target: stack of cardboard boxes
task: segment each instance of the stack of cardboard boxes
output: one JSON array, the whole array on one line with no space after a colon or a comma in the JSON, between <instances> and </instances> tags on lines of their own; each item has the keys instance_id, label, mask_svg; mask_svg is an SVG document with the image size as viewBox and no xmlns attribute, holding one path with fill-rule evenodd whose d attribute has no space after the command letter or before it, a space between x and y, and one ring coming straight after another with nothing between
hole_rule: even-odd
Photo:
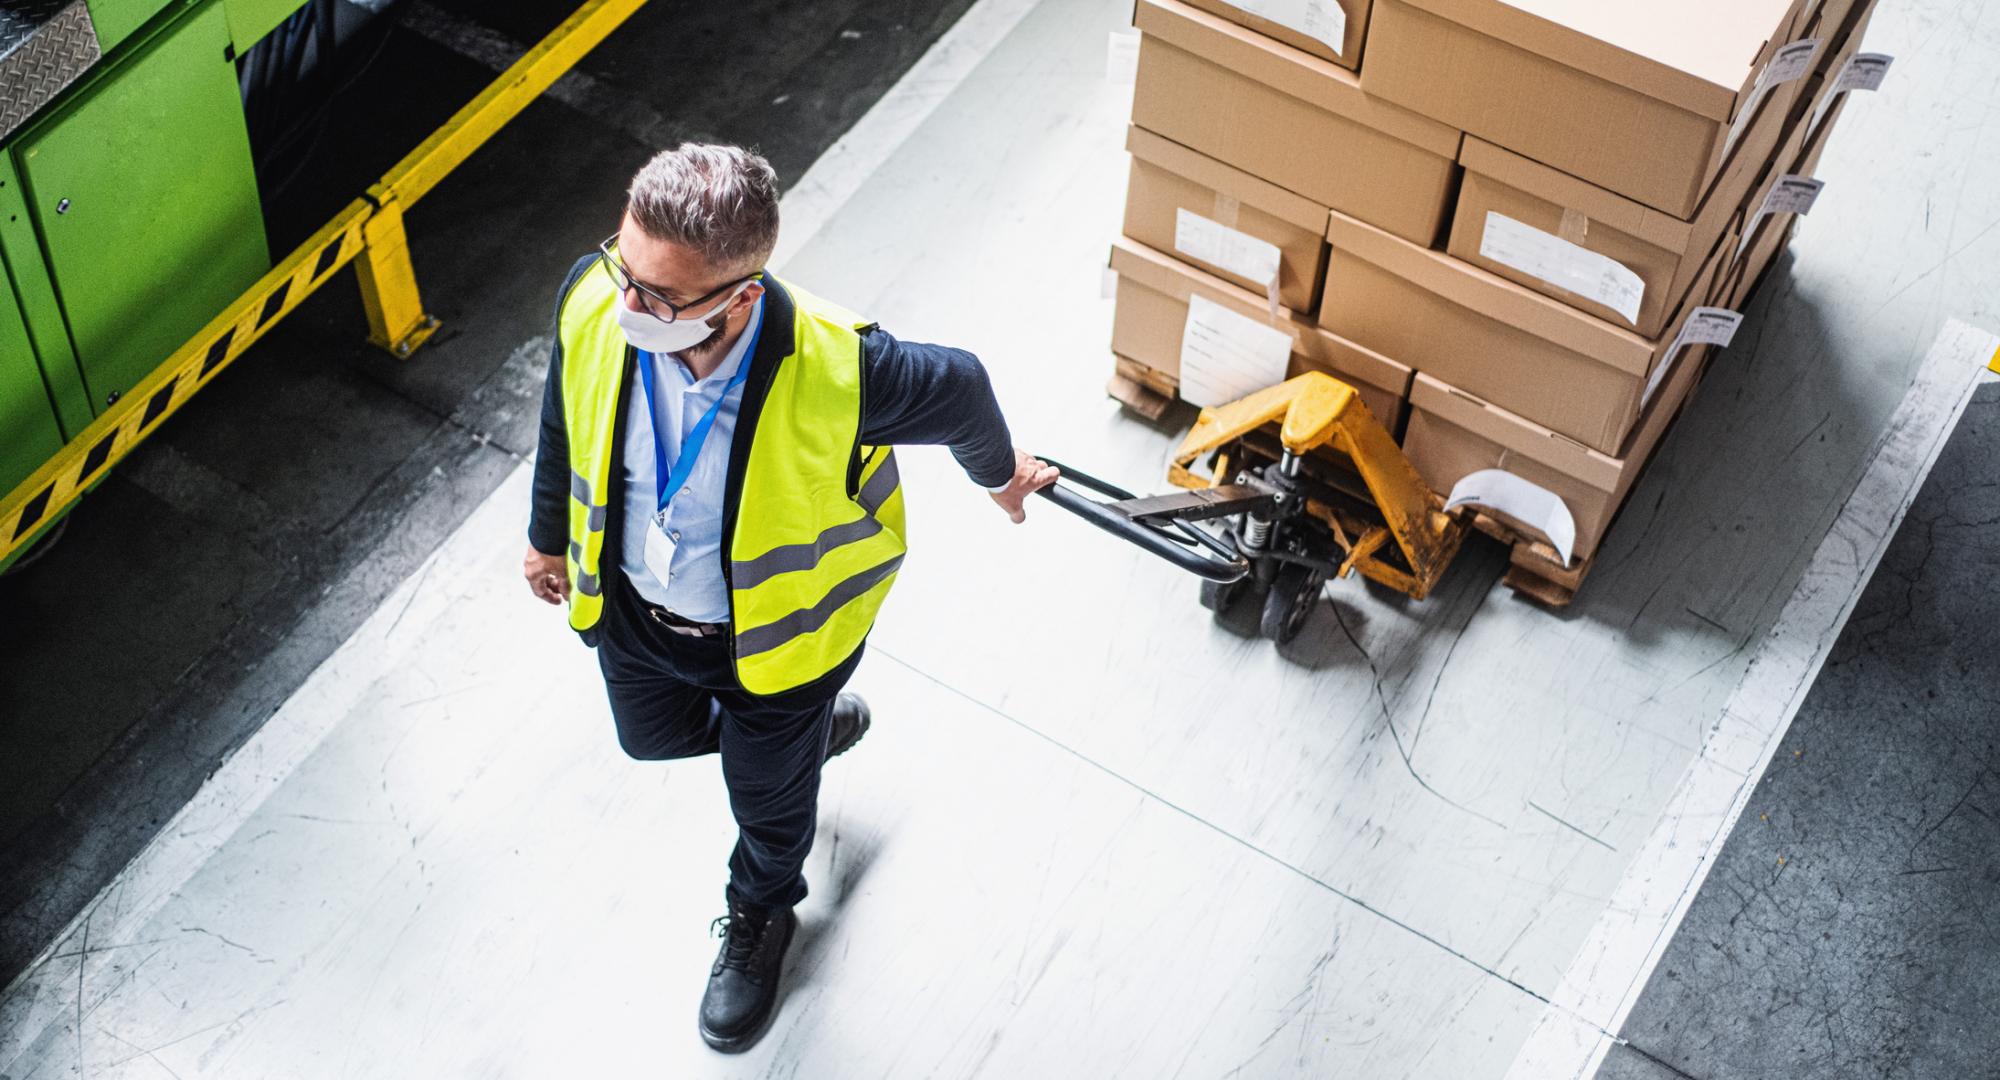
<instances>
[{"instance_id":1,"label":"stack of cardboard boxes","mask_svg":"<svg viewBox=\"0 0 2000 1080\"><path fill-rule=\"evenodd\" d=\"M1113 395L1146 412L1176 395L1206 406L1303 370L1324 370L1350 383L1441 495L1475 472L1500 468L1560 496L1576 525L1566 566L1529 521L1488 514L1547 562L1543 576L1581 575L1650 455L1735 324L1742 302L1819 191L1812 174L1849 89L1877 83L1884 58L1856 56L1874 0L1244 0L1136 0L1139 58L1128 148L1133 158L1123 233L1110 254L1117 279Z\"/></svg>"}]
</instances>

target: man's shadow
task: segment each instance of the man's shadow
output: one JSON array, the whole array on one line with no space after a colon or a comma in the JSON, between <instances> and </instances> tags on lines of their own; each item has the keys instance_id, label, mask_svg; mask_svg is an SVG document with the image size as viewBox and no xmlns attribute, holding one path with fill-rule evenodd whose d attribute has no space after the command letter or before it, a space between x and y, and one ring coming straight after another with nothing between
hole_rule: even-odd
<instances>
[{"instance_id":1,"label":"man's shadow","mask_svg":"<svg viewBox=\"0 0 2000 1080\"><path fill-rule=\"evenodd\" d=\"M838 810L822 814L815 836L815 849L828 851L828 862L811 885L814 895L826 898L810 916L801 918L783 978L783 989L786 994L813 981L825 949L849 901L856 896L887 836L872 823L854 818L842 819Z\"/></svg>"}]
</instances>

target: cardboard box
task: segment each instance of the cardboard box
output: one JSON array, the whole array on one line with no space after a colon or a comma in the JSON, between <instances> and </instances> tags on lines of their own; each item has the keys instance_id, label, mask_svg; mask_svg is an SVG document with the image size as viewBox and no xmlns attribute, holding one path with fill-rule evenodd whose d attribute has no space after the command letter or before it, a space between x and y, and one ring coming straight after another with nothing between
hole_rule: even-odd
<instances>
[{"instance_id":1,"label":"cardboard box","mask_svg":"<svg viewBox=\"0 0 2000 1080\"><path fill-rule=\"evenodd\" d=\"M1771 184L1801 158L1809 120L1834 74L1811 75L1790 110L1766 113L1709 192L1693 220L1685 222L1468 135L1461 156L1465 174L1446 252L1507 279L1649 337L1658 336L1689 295L1705 259L1724 235L1740 229L1746 205L1759 205ZM1636 323L1605 303L1561 286L1564 279L1603 300L1616 295L1610 280L1618 272L1586 252L1610 260L1636 276L1643 290ZM1857 34L1823 55L1835 73L1860 47Z\"/></svg>"},{"instance_id":2,"label":"cardboard box","mask_svg":"<svg viewBox=\"0 0 2000 1080\"><path fill-rule=\"evenodd\" d=\"M1274 246L1278 253L1278 297L1281 305L1305 314L1316 310L1326 262L1325 227L1329 208L1133 126L1128 131L1127 148L1133 156L1123 227L1124 234L1156 250L1167 252L1252 292L1265 293L1268 283L1231 270L1254 270L1255 258L1244 258L1242 237Z\"/></svg>"},{"instance_id":3,"label":"cardboard box","mask_svg":"<svg viewBox=\"0 0 2000 1080\"><path fill-rule=\"evenodd\" d=\"M1828 95L1849 60L1859 53L1874 11L1873 0L1868 0L1846 12L1846 22L1840 30L1823 38L1824 44L1812 75L1801 83L1802 89L1796 96L1788 116L1788 125L1806 121ZM1826 0L1828 6L1820 11L1820 17L1830 18L1837 13L1834 7L1848 0Z\"/></svg>"},{"instance_id":4,"label":"cardboard box","mask_svg":"<svg viewBox=\"0 0 2000 1080\"><path fill-rule=\"evenodd\" d=\"M1815 76L1808 110L1802 110L1798 130L1777 162L1772 162L1772 175L1745 204L1730 233L1730 252L1742 251L1723 272L1719 303L1738 311L1750 301L1750 293L1798 233L1798 218L1792 214L1777 214L1761 220L1752 217L1780 175L1817 177L1821 159L1852 94L1832 95L1839 68L1823 76ZM1812 125L1812 118L1822 102L1830 102L1817 127ZM1841 198L1847 193L1828 187L1821 198ZM1741 243L1744 228L1755 230L1748 247ZM1848 53L1859 49L1860 35L1848 47Z\"/></svg>"},{"instance_id":5,"label":"cardboard box","mask_svg":"<svg viewBox=\"0 0 2000 1080\"><path fill-rule=\"evenodd\" d=\"M1745 309L1761 279L1788 247L1796 228L1797 218L1786 218L1780 221L1767 222L1743 257L1732 269L1722 285L1720 303L1732 310L1741 311Z\"/></svg>"},{"instance_id":6,"label":"cardboard box","mask_svg":"<svg viewBox=\"0 0 2000 1080\"><path fill-rule=\"evenodd\" d=\"M1175 392L1179 382L1182 342L1191 296L1198 294L1248 317L1269 321L1266 299L1128 239L1120 239L1111 247L1110 266L1118 275L1112 349L1118 356L1143 366L1158 377L1140 380L1162 393ZM1312 370L1324 371L1354 386L1371 412L1394 435L1400 423L1412 373L1406 366L1326 332L1295 313L1282 310L1276 328L1295 338L1287 378Z\"/></svg>"},{"instance_id":7,"label":"cardboard box","mask_svg":"<svg viewBox=\"0 0 2000 1080\"><path fill-rule=\"evenodd\" d=\"M1830 18L1843 3L1851 3L1837 48L1830 50L1808 88L1794 107L1793 118L1808 122L1824 108L1823 123L1806 131L1807 141L1790 171L1811 175L1809 169L1802 168L1809 160L1815 167L1824 151L1824 141L1833 128L1836 116L1853 96L1852 92L1836 96L1837 81L1850 60L1861 53L1875 9L1875 0L1823 0L1823 15Z\"/></svg>"},{"instance_id":8,"label":"cardboard box","mask_svg":"<svg viewBox=\"0 0 2000 1080\"><path fill-rule=\"evenodd\" d=\"M1809 0L1800 17L1801 30L1794 36L1801 37L1818 37L1825 41L1832 42L1848 36L1858 36L1872 16L1877 0ZM1826 72L1827 66L1821 65L1819 71Z\"/></svg>"},{"instance_id":9,"label":"cardboard box","mask_svg":"<svg viewBox=\"0 0 2000 1080\"><path fill-rule=\"evenodd\" d=\"M1608 455L1620 454L1640 415L1651 372L1668 350L1687 313L1711 294L1726 253L1719 244L1697 274L1697 283L1664 334L1650 340L1444 254L1422 249L1336 212L1328 229L1332 248L1319 323L1331 331Z\"/></svg>"},{"instance_id":10,"label":"cardboard box","mask_svg":"<svg viewBox=\"0 0 2000 1080\"><path fill-rule=\"evenodd\" d=\"M1132 119L1139 127L1425 247L1440 241L1455 185L1460 132L1363 93L1355 74L1174 0L1139 0L1135 19L1142 36Z\"/></svg>"},{"instance_id":11,"label":"cardboard box","mask_svg":"<svg viewBox=\"0 0 2000 1080\"><path fill-rule=\"evenodd\" d=\"M1611 523L1701 377L1715 350L1708 345L1683 350L1665 386L1654 400L1624 457L1603 455L1421 372L1412 387L1409 418L1403 441L1404 452L1421 477L1443 496L1466 476L1488 469L1503 469L1558 495L1570 512L1576 527L1572 566L1595 555ZM1546 536L1526 523L1502 514L1495 515L1526 534L1545 540Z\"/></svg>"},{"instance_id":12,"label":"cardboard box","mask_svg":"<svg viewBox=\"0 0 2000 1080\"><path fill-rule=\"evenodd\" d=\"M1770 165L1764 177L1732 220L1725 242L1726 252L1718 294L1732 310L1738 310L1736 303L1740 298L1732 285L1740 277L1745 263L1752 260L1762 238L1771 233L1789 233L1793 215L1781 213L1759 219L1759 212L1775 187L1790 175L1810 176L1809 170L1817 165L1817 158L1808 155L1805 149L1808 132L1806 121L1802 119L1780 154ZM1746 247L1741 241L1746 228L1753 232L1752 243ZM1761 265L1767 265L1774 252L1768 252Z\"/></svg>"},{"instance_id":13,"label":"cardboard box","mask_svg":"<svg viewBox=\"0 0 2000 1080\"><path fill-rule=\"evenodd\" d=\"M1831 101L1823 118L1817 127L1801 126L1800 133L1803 139L1798 145L1797 153L1786 166L1786 171L1800 176L1815 177L1826 150L1832 134L1852 95L1841 96Z\"/></svg>"},{"instance_id":14,"label":"cardboard box","mask_svg":"<svg viewBox=\"0 0 2000 1080\"><path fill-rule=\"evenodd\" d=\"M1755 90L1764 67L1790 39L1808 0L1680 0L1648 3L1595 0L1378 0L1373 11L1364 82L1368 92L1683 220L1691 220L1710 186L1745 140L1730 138L1738 112L1755 105L1744 129L1755 125L1764 109L1788 111L1797 90L1796 79L1760 95Z\"/></svg>"},{"instance_id":15,"label":"cardboard box","mask_svg":"<svg viewBox=\"0 0 2000 1080\"><path fill-rule=\"evenodd\" d=\"M1798 223L1791 214L1781 214L1758 221L1756 214L1775 185L1788 174L1814 178L1832 131L1850 95L1834 95L1837 80L1848 59L1859 52L1866 26L1872 15L1872 3L1863 3L1851 12L1849 37L1827 57L1824 70L1813 75L1793 110L1791 132L1762 179L1731 222L1728 244L1732 259L1725 268L1718 303L1740 311L1757 282L1785 248ZM1749 246L1740 242L1746 227L1756 232ZM1827 0L1830 7L1841 0Z\"/></svg>"},{"instance_id":16,"label":"cardboard box","mask_svg":"<svg viewBox=\"0 0 2000 1080\"><path fill-rule=\"evenodd\" d=\"M1733 259L1723 273L1719 302L1740 311L1761 278L1787 246L1798 225L1795 215L1781 214L1759 220L1754 216L1777 181L1786 174L1814 178L1837 122L1852 95L1834 95L1835 83L1847 57L1857 53L1872 7L1857 7L1855 32L1824 73L1816 75L1798 107L1794 133L1771 166L1768 174L1732 223L1729 244ZM1747 247L1740 242L1745 228L1754 230L1753 240ZM1826 110L1823 116L1818 112L1823 103ZM1812 122L1816 115L1821 121L1815 126Z\"/></svg>"},{"instance_id":17,"label":"cardboard box","mask_svg":"<svg viewBox=\"0 0 2000 1080\"><path fill-rule=\"evenodd\" d=\"M1741 246L1741 233L1746 223L1754 225L1756 230L1751 243L1741 256L1735 259L1725 273L1718 291L1724 305L1740 312L1760 280L1789 244L1798 224L1798 217L1789 214L1777 215L1753 223L1747 214L1763 202L1761 192L1752 206L1746 206L1746 216L1739 220L1728 241L1732 254ZM1846 102L1842 99L1834 102L1819 128L1800 131L1803 142L1795 157L1789 157L1774 165L1774 171L1808 177L1815 175L1833 128Z\"/></svg>"},{"instance_id":18,"label":"cardboard box","mask_svg":"<svg viewBox=\"0 0 2000 1080\"><path fill-rule=\"evenodd\" d=\"M1693 288L1703 263L1734 220L1777 149L1767 145L1759 161L1741 155L1713 190L1692 222L1683 221L1468 135L1460 159L1466 171L1446 252L1513 282L1648 337L1658 336ZM1631 282L1611 280L1605 258L1636 277L1640 292L1636 305L1613 308L1618 288ZM1516 234L1525 234L1530 242L1507 244ZM1626 318L1636 308L1637 320Z\"/></svg>"},{"instance_id":19,"label":"cardboard box","mask_svg":"<svg viewBox=\"0 0 2000 1080\"><path fill-rule=\"evenodd\" d=\"M1246 0L1238 5L1220 0L1185 0L1189 5L1271 37L1283 43L1351 70L1359 70L1372 0ZM1335 21L1326 16L1338 10L1345 19L1344 31L1336 41L1328 31Z\"/></svg>"}]
</instances>

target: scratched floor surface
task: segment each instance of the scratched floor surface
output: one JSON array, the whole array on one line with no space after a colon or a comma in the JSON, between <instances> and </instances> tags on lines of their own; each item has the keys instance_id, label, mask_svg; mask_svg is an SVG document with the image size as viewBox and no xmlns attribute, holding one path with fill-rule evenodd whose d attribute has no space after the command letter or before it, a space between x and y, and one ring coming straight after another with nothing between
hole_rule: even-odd
<instances>
[{"instance_id":1,"label":"scratched floor surface","mask_svg":"<svg viewBox=\"0 0 2000 1080\"><path fill-rule=\"evenodd\" d=\"M1620 1034L1627 1042L1608 1058L1604 1080L1706 1080L1790 1076L1964 1080L2000 1078L2000 778L2000 631L1992 583L2000 574L2000 384L1980 389L1858 607L1711 875Z\"/></svg>"},{"instance_id":2,"label":"scratched floor surface","mask_svg":"<svg viewBox=\"0 0 2000 1080\"><path fill-rule=\"evenodd\" d=\"M1938 0L1884 0L1869 47L1903 55L1885 91L1848 109L1825 167L1828 193L1636 496L1576 608L1559 616L1518 601L1497 584L1503 553L1477 544L1424 605L1337 582L1296 647L1280 652L1214 627L1195 606L1193 581L1038 504L1025 528L1010 528L941 450L905 454L914 549L858 679L879 717L867 741L831 766L784 1010L767 1040L740 1060L709 1055L692 1031L732 834L714 761L640 765L619 758L593 659L515 578L527 478L518 472L270 722L317 733L292 755L275 745L163 840L213 852L191 868L145 859L0 1005L0 1071L17 1080L73 1076L1213 1076L1500 1077L1508 1070L1841 507L1945 317L1993 321L2000 188L1971 181L1994 157L1981 126L1995 102L2000 16ZM1123 195L1125 91L1105 78L1105 36L1130 14L1125 0L1043 0L782 269L908 337L964 344L986 357L1020 443L1138 487L1157 487L1175 436L1122 417L1102 396L1111 310L1099 277Z\"/></svg>"},{"instance_id":3,"label":"scratched floor surface","mask_svg":"<svg viewBox=\"0 0 2000 1080\"><path fill-rule=\"evenodd\" d=\"M851 128L956 21L971 0L742 0L726 5L646 4L412 210L408 234L425 304L444 327L408 362L370 345L353 277L338 275L245 352L74 506L60 541L29 567L0 576L0 987L12 981L375 608L535 449L554 280L612 228L630 172L667 141L690 136L756 143L791 183ZM273 250L286 251L309 236L578 6L550 0L404 0L379 51L367 49L291 181L265 191ZM692 36L704 49L659 61Z\"/></svg>"}]
</instances>

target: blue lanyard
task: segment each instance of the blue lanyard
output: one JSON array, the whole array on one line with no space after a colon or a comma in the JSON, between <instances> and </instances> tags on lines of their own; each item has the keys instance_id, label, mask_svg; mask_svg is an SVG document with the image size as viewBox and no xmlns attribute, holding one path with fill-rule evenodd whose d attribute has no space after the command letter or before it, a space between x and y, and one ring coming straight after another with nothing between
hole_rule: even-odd
<instances>
[{"instance_id":1,"label":"blue lanyard","mask_svg":"<svg viewBox=\"0 0 2000 1080\"><path fill-rule=\"evenodd\" d=\"M746 379L756 350L761 329L762 303L759 298L748 333L748 343L737 370L716 400L683 437L681 449L672 469L668 469L655 400L653 364L654 353L639 351L641 379L653 428L657 479L659 483L657 509L664 512L673 495L686 483L724 401Z\"/></svg>"}]
</instances>

